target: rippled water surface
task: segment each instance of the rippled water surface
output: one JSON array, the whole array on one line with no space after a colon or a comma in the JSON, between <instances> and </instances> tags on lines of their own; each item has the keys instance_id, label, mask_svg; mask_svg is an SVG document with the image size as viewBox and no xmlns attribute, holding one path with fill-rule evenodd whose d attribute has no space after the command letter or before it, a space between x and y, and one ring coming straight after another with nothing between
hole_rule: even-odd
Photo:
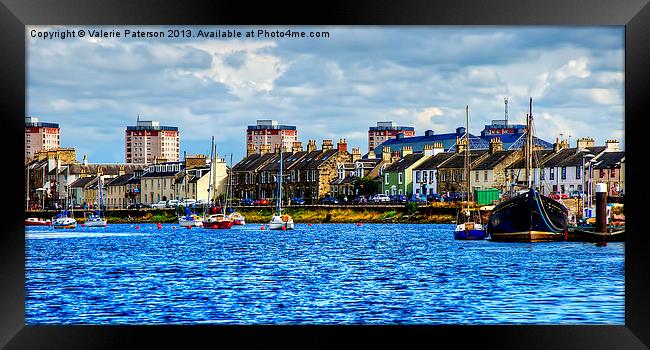
<instances>
[{"instance_id":1,"label":"rippled water surface","mask_svg":"<svg viewBox=\"0 0 650 350\"><path fill-rule=\"evenodd\" d=\"M252 224L227 230L185 229L169 224L158 230L154 224L114 225L103 228L79 228L72 230L32 227L26 228L26 324L432 324L624 324L624 243L610 243L605 247L573 242L533 243L504 243L485 241L454 241L453 225L315 224L297 224L295 231L269 231Z\"/></svg>"}]
</instances>

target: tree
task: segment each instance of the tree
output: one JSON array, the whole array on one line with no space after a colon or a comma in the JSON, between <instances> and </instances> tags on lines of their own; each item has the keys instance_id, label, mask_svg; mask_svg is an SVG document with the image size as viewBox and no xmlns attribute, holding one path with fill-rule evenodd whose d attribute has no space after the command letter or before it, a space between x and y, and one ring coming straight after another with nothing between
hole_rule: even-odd
<instances>
[{"instance_id":1,"label":"tree","mask_svg":"<svg viewBox=\"0 0 650 350\"><path fill-rule=\"evenodd\" d=\"M369 177L364 177L356 180L354 185L355 191L358 195L362 195L366 196L368 195L372 195L376 193L379 187L378 182L373 179Z\"/></svg>"}]
</instances>

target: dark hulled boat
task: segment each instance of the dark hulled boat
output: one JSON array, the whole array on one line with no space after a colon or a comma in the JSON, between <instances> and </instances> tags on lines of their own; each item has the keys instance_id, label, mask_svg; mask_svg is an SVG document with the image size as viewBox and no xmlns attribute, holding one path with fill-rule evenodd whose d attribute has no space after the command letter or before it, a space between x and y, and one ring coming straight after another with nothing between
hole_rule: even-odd
<instances>
[{"instance_id":1,"label":"dark hulled boat","mask_svg":"<svg viewBox=\"0 0 650 350\"><path fill-rule=\"evenodd\" d=\"M533 145L533 136L532 97L530 103L530 111L526 119L526 142L524 146L525 158L525 176L527 183L527 190L499 204L493 209L489 218L486 230L490 236L491 240L500 241L528 242L567 240L567 227L568 209L562 204L548 197L542 195L533 188L532 183Z\"/></svg>"},{"instance_id":2,"label":"dark hulled boat","mask_svg":"<svg viewBox=\"0 0 650 350\"><path fill-rule=\"evenodd\" d=\"M526 193L521 194L499 204L494 208L489 218L486 230L493 241L507 241L524 242L547 241L566 240L568 209L560 203L540 194L532 188Z\"/></svg>"}]
</instances>

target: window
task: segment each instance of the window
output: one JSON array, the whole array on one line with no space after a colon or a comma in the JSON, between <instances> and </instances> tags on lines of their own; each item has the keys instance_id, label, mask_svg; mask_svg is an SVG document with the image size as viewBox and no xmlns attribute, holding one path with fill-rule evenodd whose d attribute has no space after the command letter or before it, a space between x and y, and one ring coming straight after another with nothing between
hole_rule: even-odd
<instances>
[{"instance_id":1,"label":"window","mask_svg":"<svg viewBox=\"0 0 650 350\"><path fill-rule=\"evenodd\" d=\"M420 183L421 177L420 171L415 171L415 173L416 183Z\"/></svg>"},{"instance_id":2,"label":"window","mask_svg":"<svg viewBox=\"0 0 650 350\"><path fill-rule=\"evenodd\" d=\"M398 184L402 184L402 175L403 175L402 173L398 173Z\"/></svg>"},{"instance_id":3,"label":"window","mask_svg":"<svg viewBox=\"0 0 650 350\"><path fill-rule=\"evenodd\" d=\"M478 181L479 181L479 173L477 170L475 173L475 180Z\"/></svg>"},{"instance_id":4,"label":"window","mask_svg":"<svg viewBox=\"0 0 650 350\"><path fill-rule=\"evenodd\" d=\"M386 185L389 184L389 175L387 172L385 175L385 183Z\"/></svg>"},{"instance_id":5,"label":"window","mask_svg":"<svg viewBox=\"0 0 650 350\"><path fill-rule=\"evenodd\" d=\"M550 180L554 180L555 178L555 168L550 168L550 172L549 177Z\"/></svg>"},{"instance_id":6,"label":"window","mask_svg":"<svg viewBox=\"0 0 650 350\"><path fill-rule=\"evenodd\" d=\"M606 177L605 176L605 169L600 169L599 173L599 177L602 178Z\"/></svg>"},{"instance_id":7,"label":"window","mask_svg":"<svg viewBox=\"0 0 650 350\"><path fill-rule=\"evenodd\" d=\"M616 175L616 169L614 168L612 168L610 172L611 172L611 177L615 177Z\"/></svg>"},{"instance_id":8,"label":"window","mask_svg":"<svg viewBox=\"0 0 650 350\"><path fill-rule=\"evenodd\" d=\"M488 172L486 169L484 172L484 181L488 181Z\"/></svg>"},{"instance_id":9,"label":"window","mask_svg":"<svg viewBox=\"0 0 650 350\"><path fill-rule=\"evenodd\" d=\"M435 179L435 175L434 170L431 170L429 171L430 175L430 181L433 181Z\"/></svg>"},{"instance_id":10,"label":"window","mask_svg":"<svg viewBox=\"0 0 650 350\"><path fill-rule=\"evenodd\" d=\"M541 168L540 171L540 179L543 180L545 179L545 168Z\"/></svg>"},{"instance_id":11,"label":"window","mask_svg":"<svg viewBox=\"0 0 650 350\"><path fill-rule=\"evenodd\" d=\"M561 179L564 180L566 179L566 167L562 167L561 170Z\"/></svg>"}]
</instances>

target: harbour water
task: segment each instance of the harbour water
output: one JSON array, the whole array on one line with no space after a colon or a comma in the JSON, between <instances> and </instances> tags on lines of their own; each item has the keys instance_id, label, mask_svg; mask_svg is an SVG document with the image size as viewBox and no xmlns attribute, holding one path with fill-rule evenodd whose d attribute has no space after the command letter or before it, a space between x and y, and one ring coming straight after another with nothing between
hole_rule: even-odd
<instances>
[{"instance_id":1,"label":"harbour water","mask_svg":"<svg viewBox=\"0 0 650 350\"><path fill-rule=\"evenodd\" d=\"M297 224L294 231L260 230L260 225L251 224L227 230L185 229L166 223L160 230L153 224L128 225L109 224L106 228L79 227L74 230L56 230L49 227L26 227L26 288L25 305L26 324L444 324L624 324L624 243L609 243L605 248L581 242L509 243L482 241L457 241L453 239L453 225L403 224Z\"/></svg>"}]
</instances>

